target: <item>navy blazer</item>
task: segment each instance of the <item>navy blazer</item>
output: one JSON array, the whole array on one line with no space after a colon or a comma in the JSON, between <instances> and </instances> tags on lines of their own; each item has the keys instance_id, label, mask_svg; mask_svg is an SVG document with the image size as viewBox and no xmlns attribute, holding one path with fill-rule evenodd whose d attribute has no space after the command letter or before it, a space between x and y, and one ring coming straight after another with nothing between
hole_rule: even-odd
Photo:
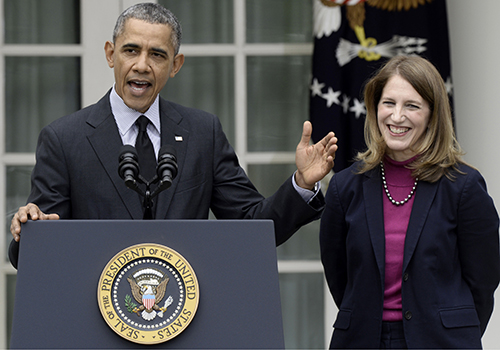
<instances>
[{"instance_id":1,"label":"navy blazer","mask_svg":"<svg viewBox=\"0 0 500 350\"><path fill-rule=\"evenodd\" d=\"M160 193L154 204L157 219L208 219L210 209L218 219L273 219L277 246L287 240L298 228L320 217L324 206L324 197L320 192L310 204L306 203L294 188L290 177L273 196L265 199L255 188L239 165L235 152L229 143L216 116L196 109L184 107L160 98L161 144L174 146L177 154L178 174L169 189ZM43 212L59 214L61 219L143 219L142 200L136 192L127 188L118 172L118 160L122 142L110 105L109 92L99 102L53 122L40 132L36 153L36 164L32 173L32 191L27 201L38 205Z\"/></svg>"},{"instance_id":2,"label":"navy blazer","mask_svg":"<svg viewBox=\"0 0 500 350\"><path fill-rule=\"evenodd\" d=\"M459 165L462 173L454 172L456 180L452 181L445 177L434 183L420 181L416 190L414 202L405 241L402 282L402 308L405 337L408 348L481 348L481 337L485 330L493 309L493 296L500 279L499 232L499 220L493 201L487 193L485 181L479 172L465 165ZM320 240L322 261L329 288L339 309L330 348L378 348L380 343L384 293L385 245L382 180L379 167L363 174L355 174L358 162L349 168L336 174L331 180L325 199L327 204L321 221Z\"/></svg>"}]
</instances>

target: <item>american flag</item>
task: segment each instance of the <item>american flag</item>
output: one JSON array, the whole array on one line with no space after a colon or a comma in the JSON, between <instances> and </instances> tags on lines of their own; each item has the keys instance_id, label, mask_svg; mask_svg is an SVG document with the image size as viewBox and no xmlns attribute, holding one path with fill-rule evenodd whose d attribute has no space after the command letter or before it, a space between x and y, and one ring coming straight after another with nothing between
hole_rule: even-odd
<instances>
[{"instance_id":1,"label":"american flag","mask_svg":"<svg viewBox=\"0 0 500 350\"><path fill-rule=\"evenodd\" d=\"M366 113L362 95L364 84L380 66L390 58L399 54L424 56L437 67L446 83L451 100L452 90L450 56L446 4L445 0L314 0L314 44L312 78L310 89L310 119L313 125L312 139L317 143L330 131L335 131L339 148L336 153L334 171L339 171L349 166L357 152L365 150L364 133L364 121Z\"/></svg>"}]
</instances>

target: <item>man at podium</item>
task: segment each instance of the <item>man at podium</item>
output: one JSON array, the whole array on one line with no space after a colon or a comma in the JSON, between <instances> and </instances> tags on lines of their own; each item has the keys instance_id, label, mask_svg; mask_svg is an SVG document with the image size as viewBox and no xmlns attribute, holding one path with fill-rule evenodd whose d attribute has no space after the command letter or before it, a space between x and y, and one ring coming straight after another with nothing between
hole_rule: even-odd
<instances>
[{"instance_id":1,"label":"man at podium","mask_svg":"<svg viewBox=\"0 0 500 350\"><path fill-rule=\"evenodd\" d=\"M181 27L174 14L158 4L138 4L124 11L118 18L111 41L105 42L105 53L108 65L114 70L115 84L102 99L95 104L53 122L41 131L36 150L36 164L32 173L32 188L26 204L12 218L11 231L14 238L9 251L10 261L16 262L22 223L28 220L63 219L207 219L210 209L218 219L273 219L277 245L283 243L300 227L320 217L325 203L318 183L333 167L337 140L332 131L317 144L309 144L313 126L308 122L304 123L302 137L296 149L297 170L270 198L264 198L255 188L239 165L238 160L224 133L217 117L206 112L182 106L158 97L167 80L178 73L184 62L184 55L180 53ZM124 174L119 168L119 156L123 155L123 145L136 146L129 160L136 170L126 174L141 183L142 189L131 190L125 185ZM159 193L148 202L140 191L151 194L152 186L164 176L164 159L176 164L169 164L176 174L168 189ZM162 153L162 149L167 146L175 150L175 155Z\"/></svg>"}]
</instances>

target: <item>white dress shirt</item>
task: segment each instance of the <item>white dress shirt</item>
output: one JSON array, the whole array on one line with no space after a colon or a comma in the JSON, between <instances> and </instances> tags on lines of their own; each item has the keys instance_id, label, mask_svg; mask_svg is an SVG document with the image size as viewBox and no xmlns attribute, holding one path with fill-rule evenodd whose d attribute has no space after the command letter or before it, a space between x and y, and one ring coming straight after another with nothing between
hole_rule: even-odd
<instances>
[{"instance_id":1,"label":"white dress shirt","mask_svg":"<svg viewBox=\"0 0 500 350\"><path fill-rule=\"evenodd\" d=\"M154 148L156 159L161 146L159 103L159 95L150 107L144 114L128 107L117 93L114 86L110 95L110 96L110 101L111 107L123 144L128 144L135 147L135 144L138 133L138 126L134 124L141 115L145 115L151 122L146 129Z\"/></svg>"}]
</instances>

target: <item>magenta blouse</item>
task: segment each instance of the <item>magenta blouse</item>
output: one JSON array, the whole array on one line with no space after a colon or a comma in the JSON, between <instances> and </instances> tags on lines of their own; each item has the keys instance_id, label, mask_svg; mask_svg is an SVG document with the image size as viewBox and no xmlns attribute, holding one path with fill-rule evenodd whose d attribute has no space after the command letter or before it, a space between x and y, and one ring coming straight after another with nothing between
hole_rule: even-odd
<instances>
[{"instance_id":1,"label":"magenta blouse","mask_svg":"<svg viewBox=\"0 0 500 350\"><path fill-rule=\"evenodd\" d=\"M386 250L385 259L385 283L383 311L383 321L402 321L402 298L401 294L402 276L405 237L409 221L414 200L414 195L409 201L402 205L397 206L390 202L384 190L383 197L384 220L385 232L385 246ZM412 170L405 167L409 163L413 162L415 157L403 162L397 162L385 156L384 163L386 181L388 186L389 192L394 200L399 201L404 200L410 193L416 180L411 175ZM415 194L418 190L418 185L415 192Z\"/></svg>"}]
</instances>

